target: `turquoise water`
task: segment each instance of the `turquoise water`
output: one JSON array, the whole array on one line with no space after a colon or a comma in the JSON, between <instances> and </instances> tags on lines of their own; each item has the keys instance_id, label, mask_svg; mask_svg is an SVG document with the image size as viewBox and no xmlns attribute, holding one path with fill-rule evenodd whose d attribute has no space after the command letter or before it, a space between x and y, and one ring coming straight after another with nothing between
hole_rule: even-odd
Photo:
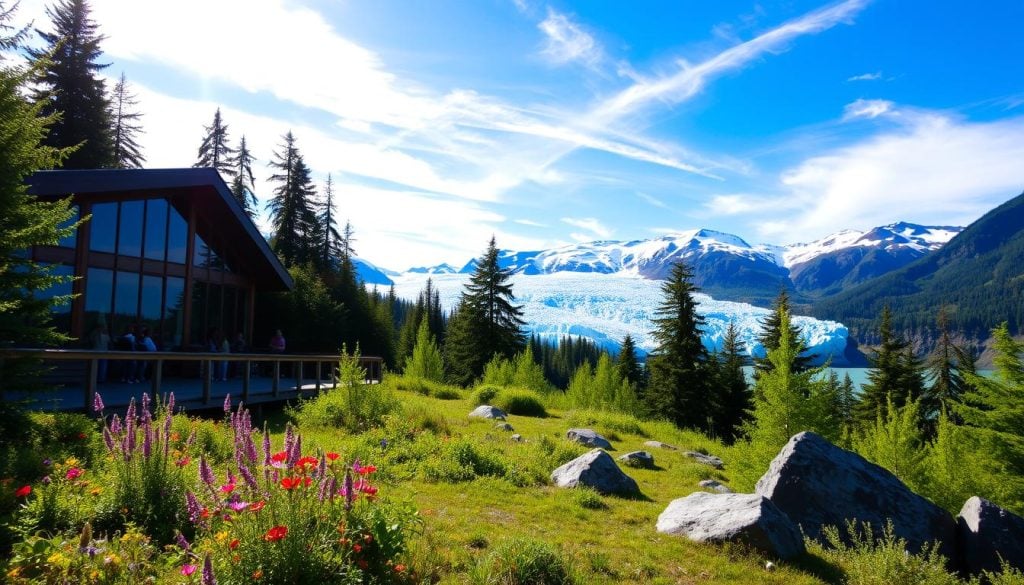
<instances>
[{"instance_id":1,"label":"turquoise water","mask_svg":"<svg viewBox=\"0 0 1024 585\"><path fill-rule=\"evenodd\" d=\"M855 392L859 393L861 387L868 382L868 375L871 370L870 368L848 368L839 367L835 368L829 368L830 371L834 371L839 377L841 382L845 375L849 375L855 387ZM746 366L744 370L749 382L753 383L753 366ZM978 373L984 376L990 376L993 370L980 370Z\"/></svg>"}]
</instances>

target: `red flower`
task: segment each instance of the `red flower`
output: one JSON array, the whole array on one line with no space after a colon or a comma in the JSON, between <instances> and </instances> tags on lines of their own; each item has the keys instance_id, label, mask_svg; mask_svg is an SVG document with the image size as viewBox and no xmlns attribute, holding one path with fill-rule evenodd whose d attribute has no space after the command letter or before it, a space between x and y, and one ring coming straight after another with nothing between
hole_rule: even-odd
<instances>
[{"instance_id":1,"label":"red flower","mask_svg":"<svg viewBox=\"0 0 1024 585\"><path fill-rule=\"evenodd\" d=\"M182 467L186 466L190 463L190 459L187 455L181 459L177 460L175 463L178 467Z\"/></svg>"},{"instance_id":2,"label":"red flower","mask_svg":"<svg viewBox=\"0 0 1024 585\"><path fill-rule=\"evenodd\" d=\"M406 567L404 564L398 564L394 566L395 573L396 572L400 573L405 571Z\"/></svg>"},{"instance_id":3,"label":"red flower","mask_svg":"<svg viewBox=\"0 0 1024 585\"><path fill-rule=\"evenodd\" d=\"M237 539L233 539L229 544L229 548L234 551L239 545L240 544L240 540L236 538Z\"/></svg>"},{"instance_id":4,"label":"red flower","mask_svg":"<svg viewBox=\"0 0 1024 585\"><path fill-rule=\"evenodd\" d=\"M362 546L359 544L354 544L352 548L353 548L354 552L359 553L362 551Z\"/></svg>"},{"instance_id":5,"label":"red flower","mask_svg":"<svg viewBox=\"0 0 1024 585\"><path fill-rule=\"evenodd\" d=\"M365 475L373 473L378 469L372 465L367 466L362 466L357 469L357 472L362 475Z\"/></svg>"},{"instance_id":6,"label":"red flower","mask_svg":"<svg viewBox=\"0 0 1024 585\"><path fill-rule=\"evenodd\" d=\"M15 491L15 496L16 498L29 496L28 495L31 493L32 489L30 485L25 485Z\"/></svg>"},{"instance_id":7,"label":"red flower","mask_svg":"<svg viewBox=\"0 0 1024 585\"><path fill-rule=\"evenodd\" d=\"M266 502L264 501L260 501L251 505L248 509L251 511L256 512L260 511L264 507Z\"/></svg>"},{"instance_id":8,"label":"red flower","mask_svg":"<svg viewBox=\"0 0 1024 585\"><path fill-rule=\"evenodd\" d=\"M302 478L296 477L286 477L280 480L281 487L289 491L299 486L302 481Z\"/></svg>"},{"instance_id":9,"label":"red flower","mask_svg":"<svg viewBox=\"0 0 1024 585\"><path fill-rule=\"evenodd\" d=\"M207 507L206 509L205 507L201 510L200 517L203 519L209 519L211 516L211 514Z\"/></svg>"},{"instance_id":10,"label":"red flower","mask_svg":"<svg viewBox=\"0 0 1024 585\"><path fill-rule=\"evenodd\" d=\"M278 541L282 539L286 536L288 531L287 527L282 525L278 525L270 529L263 537L265 541L270 542L274 542Z\"/></svg>"},{"instance_id":11,"label":"red flower","mask_svg":"<svg viewBox=\"0 0 1024 585\"><path fill-rule=\"evenodd\" d=\"M284 463L287 459L287 454L285 451L281 451L272 455L271 460L276 463Z\"/></svg>"},{"instance_id":12,"label":"red flower","mask_svg":"<svg viewBox=\"0 0 1024 585\"><path fill-rule=\"evenodd\" d=\"M229 494L235 489L236 485L234 483L230 483L224 485L219 488L222 493Z\"/></svg>"},{"instance_id":13,"label":"red flower","mask_svg":"<svg viewBox=\"0 0 1024 585\"><path fill-rule=\"evenodd\" d=\"M310 466L314 466L318 465L319 461L316 457L306 456L299 459L296 463L295 467L302 468L308 465Z\"/></svg>"},{"instance_id":14,"label":"red flower","mask_svg":"<svg viewBox=\"0 0 1024 585\"><path fill-rule=\"evenodd\" d=\"M87 434L84 432L79 432L77 436L78 439L83 440L87 438Z\"/></svg>"},{"instance_id":15,"label":"red flower","mask_svg":"<svg viewBox=\"0 0 1024 585\"><path fill-rule=\"evenodd\" d=\"M332 462L338 459L339 458L339 454L335 452L329 452L325 455L327 459L328 460Z\"/></svg>"},{"instance_id":16,"label":"red flower","mask_svg":"<svg viewBox=\"0 0 1024 585\"><path fill-rule=\"evenodd\" d=\"M353 486L355 490L360 492L369 496L373 496L377 494L378 489L369 483L362 479L359 479Z\"/></svg>"}]
</instances>

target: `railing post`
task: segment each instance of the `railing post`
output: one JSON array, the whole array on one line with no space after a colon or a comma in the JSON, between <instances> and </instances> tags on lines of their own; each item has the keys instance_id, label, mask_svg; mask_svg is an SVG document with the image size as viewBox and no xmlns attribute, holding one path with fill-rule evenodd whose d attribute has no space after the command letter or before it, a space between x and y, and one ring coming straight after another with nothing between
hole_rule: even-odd
<instances>
[{"instance_id":1,"label":"railing post","mask_svg":"<svg viewBox=\"0 0 1024 585\"><path fill-rule=\"evenodd\" d=\"M302 393L302 388L303 374L302 370L303 366L303 361L299 361L293 364L295 379L295 389L300 397Z\"/></svg>"},{"instance_id":2,"label":"railing post","mask_svg":"<svg viewBox=\"0 0 1024 585\"><path fill-rule=\"evenodd\" d=\"M206 366L203 378L203 394L202 399L204 404L210 404L211 400L211 388L212 372L214 364L213 360L206 360L205 363Z\"/></svg>"},{"instance_id":3,"label":"railing post","mask_svg":"<svg viewBox=\"0 0 1024 585\"><path fill-rule=\"evenodd\" d=\"M151 382L152 394L155 398L161 396L162 371L163 359L156 359L153 363L153 367L151 373Z\"/></svg>"},{"instance_id":4,"label":"railing post","mask_svg":"<svg viewBox=\"0 0 1024 585\"><path fill-rule=\"evenodd\" d=\"M315 389L318 395L321 390L322 362L319 359L318 361L317 359L315 367Z\"/></svg>"},{"instance_id":5,"label":"railing post","mask_svg":"<svg viewBox=\"0 0 1024 585\"><path fill-rule=\"evenodd\" d=\"M248 403L250 388L250 379L252 364L253 362L246 360L247 361L240 362L243 368L242 377L242 400Z\"/></svg>"},{"instance_id":6,"label":"railing post","mask_svg":"<svg viewBox=\"0 0 1024 585\"><path fill-rule=\"evenodd\" d=\"M279 396L280 365L280 360L275 360L273 364L272 381L272 394L275 398Z\"/></svg>"},{"instance_id":7,"label":"railing post","mask_svg":"<svg viewBox=\"0 0 1024 585\"><path fill-rule=\"evenodd\" d=\"M94 358L88 359L87 374L85 388L85 398L84 412L88 415L91 411L97 387L98 360Z\"/></svg>"}]
</instances>

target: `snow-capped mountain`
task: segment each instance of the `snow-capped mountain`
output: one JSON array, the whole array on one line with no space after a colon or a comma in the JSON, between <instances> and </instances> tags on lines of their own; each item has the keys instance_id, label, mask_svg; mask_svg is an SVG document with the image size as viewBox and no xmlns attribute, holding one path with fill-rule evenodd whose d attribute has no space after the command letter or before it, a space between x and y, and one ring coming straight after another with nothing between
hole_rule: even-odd
<instances>
[{"instance_id":1,"label":"snow-capped mountain","mask_svg":"<svg viewBox=\"0 0 1024 585\"><path fill-rule=\"evenodd\" d=\"M588 273L562 271L550 274L528 275L520 273L511 277L516 303L523 306L527 332L548 340L556 340L567 335L584 337L607 349L616 351L626 334L632 335L640 349L646 352L655 349L651 320L663 299L660 282L636 275ZM698 310L706 319L703 342L711 350L721 349L725 331L731 321L735 323L749 355L764 356L764 351L756 337L769 310L742 303L716 300L704 294L697 294ZM799 316L792 321L799 326L809 349L821 361L830 358L835 366L847 363L844 353L847 342L847 329L840 323ZM430 277L445 310L451 310L457 303L469 274L445 274ZM421 292L428 276L422 273L407 273L395 278L395 292L400 298L415 299Z\"/></svg>"},{"instance_id":2,"label":"snow-capped mountain","mask_svg":"<svg viewBox=\"0 0 1024 585\"><path fill-rule=\"evenodd\" d=\"M352 260L355 268L358 279L367 284L385 285L389 286L393 283L392 276L397 276L398 273L377 266L368 261L354 256Z\"/></svg>"},{"instance_id":3,"label":"snow-capped mountain","mask_svg":"<svg viewBox=\"0 0 1024 585\"><path fill-rule=\"evenodd\" d=\"M447 263L443 263L439 265L428 267L415 267L409 269L405 272L417 274L454 274L458 272L456 268Z\"/></svg>"}]
</instances>

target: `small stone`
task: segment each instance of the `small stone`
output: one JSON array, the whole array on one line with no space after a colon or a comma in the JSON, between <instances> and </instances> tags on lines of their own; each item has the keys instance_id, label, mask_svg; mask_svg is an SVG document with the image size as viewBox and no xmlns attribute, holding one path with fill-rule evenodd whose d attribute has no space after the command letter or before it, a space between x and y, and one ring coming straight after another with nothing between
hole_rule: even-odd
<instances>
[{"instance_id":1,"label":"small stone","mask_svg":"<svg viewBox=\"0 0 1024 585\"><path fill-rule=\"evenodd\" d=\"M775 565L772 561L767 561L765 564L765 570L769 572L773 571L775 569Z\"/></svg>"},{"instance_id":2,"label":"small stone","mask_svg":"<svg viewBox=\"0 0 1024 585\"><path fill-rule=\"evenodd\" d=\"M710 489L718 493L735 493L729 487L715 480L710 479L706 479L699 482L698 486L708 489Z\"/></svg>"},{"instance_id":3,"label":"small stone","mask_svg":"<svg viewBox=\"0 0 1024 585\"><path fill-rule=\"evenodd\" d=\"M588 447L594 447L606 449L612 449L611 443L606 439L591 429L571 429L566 433L566 437L570 440L581 444Z\"/></svg>"},{"instance_id":4,"label":"small stone","mask_svg":"<svg viewBox=\"0 0 1024 585\"><path fill-rule=\"evenodd\" d=\"M523 442L523 438L522 438L521 434L513 434L510 439L516 442Z\"/></svg>"},{"instance_id":5,"label":"small stone","mask_svg":"<svg viewBox=\"0 0 1024 585\"><path fill-rule=\"evenodd\" d=\"M723 469L724 466L722 460L718 457L697 452L691 451L686 451L682 453L688 457L693 459L698 462L704 464L714 467L716 469Z\"/></svg>"},{"instance_id":6,"label":"small stone","mask_svg":"<svg viewBox=\"0 0 1024 585\"><path fill-rule=\"evenodd\" d=\"M665 443L658 441L653 440L649 440L644 443L645 447L657 449L678 450L678 447Z\"/></svg>"},{"instance_id":7,"label":"small stone","mask_svg":"<svg viewBox=\"0 0 1024 585\"><path fill-rule=\"evenodd\" d=\"M645 451L636 451L627 453L617 458L618 461L628 466L650 469L654 468L654 457L649 453Z\"/></svg>"},{"instance_id":8,"label":"small stone","mask_svg":"<svg viewBox=\"0 0 1024 585\"><path fill-rule=\"evenodd\" d=\"M506 422L501 422L496 424L494 428L505 431L512 431L514 430L511 424L510 424Z\"/></svg>"},{"instance_id":9,"label":"small stone","mask_svg":"<svg viewBox=\"0 0 1024 585\"><path fill-rule=\"evenodd\" d=\"M500 409L489 405L480 405L468 415L470 417L503 420L507 419L507 414Z\"/></svg>"},{"instance_id":10,"label":"small stone","mask_svg":"<svg viewBox=\"0 0 1024 585\"><path fill-rule=\"evenodd\" d=\"M595 448L589 452L555 469L551 475L551 481L558 487L572 487L583 486L590 487L603 494L613 493L624 494L631 494L639 491L637 483L630 477L621 471L611 456L601 449Z\"/></svg>"}]
</instances>

